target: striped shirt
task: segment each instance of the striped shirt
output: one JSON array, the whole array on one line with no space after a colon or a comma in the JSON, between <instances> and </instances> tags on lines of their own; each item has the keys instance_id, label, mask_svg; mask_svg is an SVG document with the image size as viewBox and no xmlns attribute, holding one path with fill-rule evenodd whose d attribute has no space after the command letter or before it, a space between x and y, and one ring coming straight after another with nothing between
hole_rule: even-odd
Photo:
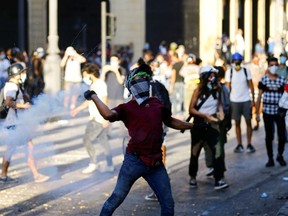
<instances>
[{"instance_id":1,"label":"striped shirt","mask_svg":"<svg viewBox=\"0 0 288 216\"><path fill-rule=\"evenodd\" d=\"M263 91L263 113L273 115L277 114L279 101L283 93L285 82L285 78L280 76L279 76L274 80L269 78L268 74L267 74L262 77L258 87L260 89Z\"/></svg>"}]
</instances>

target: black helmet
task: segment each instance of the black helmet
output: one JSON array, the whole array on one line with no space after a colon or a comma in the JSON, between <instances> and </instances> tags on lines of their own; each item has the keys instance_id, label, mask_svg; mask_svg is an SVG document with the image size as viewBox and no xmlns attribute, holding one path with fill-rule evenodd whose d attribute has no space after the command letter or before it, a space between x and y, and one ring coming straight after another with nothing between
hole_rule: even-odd
<instances>
[{"instance_id":1,"label":"black helmet","mask_svg":"<svg viewBox=\"0 0 288 216\"><path fill-rule=\"evenodd\" d=\"M21 73L27 69L20 63L15 63L11 65L10 65L8 69L8 74L9 78L17 75Z\"/></svg>"}]
</instances>

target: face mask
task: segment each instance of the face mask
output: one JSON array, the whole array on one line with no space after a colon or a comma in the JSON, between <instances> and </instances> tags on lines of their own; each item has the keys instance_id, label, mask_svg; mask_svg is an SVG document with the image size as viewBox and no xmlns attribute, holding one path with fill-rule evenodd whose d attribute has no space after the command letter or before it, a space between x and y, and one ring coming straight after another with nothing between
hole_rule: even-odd
<instances>
[{"instance_id":1,"label":"face mask","mask_svg":"<svg viewBox=\"0 0 288 216\"><path fill-rule=\"evenodd\" d=\"M1 54L0 57L1 60L4 60L6 56L4 55L6 54Z\"/></svg>"},{"instance_id":2,"label":"face mask","mask_svg":"<svg viewBox=\"0 0 288 216\"><path fill-rule=\"evenodd\" d=\"M274 75L274 73L275 75L278 68L278 66L274 65L269 67L268 68L269 72Z\"/></svg>"},{"instance_id":3,"label":"face mask","mask_svg":"<svg viewBox=\"0 0 288 216\"><path fill-rule=\"evenodd\" d=\"M207 87L210 91L213 87L211 83L208 83L207 86Z\"/></svg>"},{"instance_id":4,"label":"face mask","mask_svg":"<svg viewBox=\"0 0 288 216\"><path fill-rule=\"evenodd\" d=\"M23 84L25 81L27 77L26 73L20 75L20 79L19 82Z\"/></svg>"},{"instance_id":5,"label":"face mask","mask_svg":"<svg viewBox=\"0 0 288 216\"><path fill-rule=\"evenodd\" d=\"M286 59L287 61L286 57L282 56L280 58L280 64L284 64L285 66L286 63Z\"/></svg>"},{"instance_id":6,"label":"face mask","mask_svg":"<svg viewBox=\"0 0 288 216\"><path fill-rule=\"evenodd\" d=\"M149 82L148 80L144 78L139 78L141 79L132 80L130 86L130 91L132 95L133 95L136 100L136 102L140 105L149 98L149 86L150 88Z\"/></svg>"},{"instance_id":7,"label":"face mask","mask_svg":"<svg viewBox=\"0 0 288 216\"><path fill-rule=\"evenodd\" d=\"M89 77L83 77L83 82L87 84L87 85L91 85L92 83L92 82Z\"/></svg>"},{"instance_id":8,"label":"face mask","mask_svg":"<svg viewBox=\"0 0 288 216\"><path fill-rule=\"evenodd\" d=\"M154 71L154 75L159 75L160 73L160 68L156 68Z\"/></svg>"},{"instance_id":9,"label":"face mask","mask_svg":"<svg viewBox=\"0 0 288 216\"><path fill-rule=\"evenodd\" d=\"M113 67L118 67L119 66L118 62L113 61L109 63L111 64L110 65Z\"/></svg>"},{"instance_id":10,"label":"face mask","mask_svg":"<svg viewBox=\"0 0 288 216\"><path fill-rule=\"evenodd\" d=\"M209 81L211 84L215 84L216 82L216 77L211 77L213 78L209 79Z\"/></svg>"}]
</instances>

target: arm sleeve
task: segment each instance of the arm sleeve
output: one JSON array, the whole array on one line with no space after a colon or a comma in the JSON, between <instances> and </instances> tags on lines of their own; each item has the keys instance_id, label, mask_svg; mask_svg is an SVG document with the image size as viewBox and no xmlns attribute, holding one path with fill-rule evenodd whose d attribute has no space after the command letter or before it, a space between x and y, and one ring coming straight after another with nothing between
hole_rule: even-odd
<instances>
[{"instance_id":1,"label":"arm sleeve","mask_svg":"<svg viewBox=\"0 0 288 216\"><path fill-rule=\"evenodd\" d=\"M247 74L247 80L252 80L252 75L250 70L246 68Z\"/></svg>"}]
</instances>

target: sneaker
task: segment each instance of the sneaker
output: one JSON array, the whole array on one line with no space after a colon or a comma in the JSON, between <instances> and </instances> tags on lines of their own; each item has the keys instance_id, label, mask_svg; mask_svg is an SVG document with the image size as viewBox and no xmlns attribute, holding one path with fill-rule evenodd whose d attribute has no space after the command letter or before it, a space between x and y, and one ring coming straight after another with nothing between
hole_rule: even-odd
<instances>
[{"instance_id":1,"label":"sneaker","mask_svg":"<svg viewBox=\"0 0 288 216\"><path fill-rule=\"evenodd\" d=\"M206 176L212 176L214 173L214 168L208 168L208 173L207 171Z\"/></svg>"},{"instance_id":2,"label":"sneaker","mask_svg":"<svg viewBox=\"0 0 288 216\"><path fill-rule=\"evenodd\" d=\"M41 174L38 175L38 176L34 178L34 182L36 183L40 183L48 181L50 178L51 177Z\"/></svg>"},{"instance_id":3,"label":"sneaker","mask_svg":"<svg viewBox=\"0 0 288 216\"><path fill-rule=\"evenodd\" d=\"M279 163L281 166L286 166L287 165L285 160L284 160L283 156L279 155L278 155L276 159Z\"/></svg>"},{"instance_id":4,"label":"sneaker","mask_svg":"<svg viewBox=\"0 0 288 216\"><path fill-rule=\"evenodd\" d=\"M114 166L107 166L105 167L101 167L99 170L99 172L103 173L108 172L114 172L115 170Z\"/></svg>"},{"instance_id":5,"label":"sneaker","mask_svg":"<svg viewBox=\"0 0 288 216\"><path fill-rule=\"evenodd\" d=\"M197 182L195 177L192 177L189 182L190 186L194 188L198 187L197 186Z\"/></svg>"},{"instance_id":6,"label":"sneaker","mask_svg":"<svg viewBox=\"0 0 288 216\"><path fill-rule=\"evenodd\" d=\"M265 166L268 167L273 167L274 165L274 161L271 157L266 164Z\"/></svg>"},{"instance_id":7,"label":"sneaker","mask_svg":"<svg viewBox=\"0 0 288 216\"><path fill-rule=\"evenodd\" d=\"M152 201L158 201L156 194L153 192L150 194L145 196L145 200Z\"/></svg>"},{"instance_id":8,"label":"sneaker","mask_svg":"<svg viewBox=\"0 0 288 216\"><path fill-rule=\"evenodd\" d=\"M88 174L94 172L97 168L97 164L91 163L89 163L89 166L83 170L82 171L83 174Z\"/></svg>"},{"instance_id":9,"label":"sneaker","mask_svg":"<svg viewBox=\"0 0 288 216\"><path fill-rule=\"evenodd\" d=\"M214 189L216 190L225 189L223 188L227 188L230 186L222 179L220 180L215 182L215 184Z\"/></svg>"},{"instance_id":10,"label":"sneaker","mask_svg":"<svg viewBox=\"0 0 288 216\"><path fill-rule=\"evenodd\" d=\"M0 177L0 183L7 183L12 182L10 183L14 182L18 182L18 180L16 179L11 178L7 176L3 176L5 177Z\"/></svg>"},{"instance_id":11,"label":"sneaker","mask_svg":"<svg viewBox=\"0 0 288 216\"><path fill-rule=\"evenodd\" d=\"M249 153L253 153L257 150L250 144L248 144L246 152L247 151Z\"/></svg>"},{"instance_id":12,"label":"sneaker","mask_svg":"<svg viewBox=\"0 0 288 216\"><path fill-rule=\"evenodd\" d=\"M238 144L236 148L234 150L235 153L241 153L245 150L244 149L242 144Z\"/></svg>"}]
</instances>

